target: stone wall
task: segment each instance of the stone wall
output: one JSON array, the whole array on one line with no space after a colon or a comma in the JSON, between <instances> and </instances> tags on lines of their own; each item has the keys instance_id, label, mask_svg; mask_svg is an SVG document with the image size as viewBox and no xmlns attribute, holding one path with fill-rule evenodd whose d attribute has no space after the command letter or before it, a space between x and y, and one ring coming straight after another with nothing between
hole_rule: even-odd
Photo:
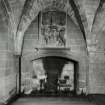
<instances>
[{"instance_id":1,"label":"stone wall","mask_svg":"<svg viewBox=\"0 0 105 105\"><path fill-rule=\"evenodd\" d=\"M81 16L81 20L83 18L82 22L83 22L86 33L87 42L89 55L89 77L88 75L89 81L89 93L98 94L105 94L105 1L103 0L75 0L75 3L78 5L79 9L78 7ZM82 17L86 17L86 21L84 18Z\"/></svg>"},{"instance_id":2,"label":"stone wall","mask_svg":"<svg viewBox=\"0 0 105 105\"><path fill-rule=\"evenodd\" d=\"M10 28L9 24L10 26L9 19L9 18L5 10L4 9L3 5L0 2L0 103L4 103L7 102L7 101L12 95L16 94L17 90L16 91L17 82L17 78L18 80L17 75L18 77L17 72L18 68L16 70L16 67L18 67L17 64L16 63L18 59L14 56L13 52L14 44L12 35L10 31L11 26Z\"/></svg>"},{"instance_id":3,"label":"stone wall","mask_svg":"<svg viewBox=\"0 0 105 105\"><path fill-rule=\"evenodd\" d=\"M76 57L80 60L79 71L79 76L80 90L84 87L86 88L87 86L87 93L91 94L94 93L105 93L105 83L104 85L105 79L105 75L104 77L105 71L104 73L105 67L105 47L104 45L105 41L104 30L100 29L100 31L91 32L87 31L86 36L87 40L87 44L88 50L85 48L85 43L81 32L80 31L79 27L68 17L67 32L67 44L68 44L70 49L71 49L69 53L70 54ZM36 18L29 27L25 34L24 42L23 53L23 58L24 56L26 61L27 60L29 61L27 56L31 55L31 53L33 54L37 53L35 51L36 45L40 43L37 39L38 39L38 18ZM88 51L88 55L89 53L88 58L87 57L87 50ZM98 27L94 26L96 29L94 30L97 30L97 28ZM93 14L89 14L91 18L91 16ZM25 62L24 60L23 62Z\"/></svg>"},{"instance_id":4,"label":"stone wall","mask_svg":"<svg viewBox=\"0 0 105 105\"><path fill-rule=\"evenodd\" d=\"M86 55L85 43L82 36L82 33L80 32L79 25L77 24L75 15L71 7L68 8L68 12L72 19L67 22L68 24L67 29L68 27L68 33L67 44L70 45L70 50L69 54L79 59L79 71L80 71L79 75L80 87L85 87L87 83L88 92L91 93L105 93L105 75L104 77L105 71L105 22L105 4L104 0L74 0L75 3L79 12L82 22L84 26L87 42L88 52L89 53L88 60ZM22 39L21 34L23 34L27 29L27 32L25 32L25 37L24 41L23 52L22 67L30 69L31 68L31 64L29 60L27 59L30 58L30 59L34 56L28 57L29 55L33 55L36 53L34 49L34 48L41 43L37 40L38 38L38 19L39 18L34 19L38 12L38 11L47 6L48 3L52 3L52 1L48 0L42 1L38 3L37 1L30 1L26 3L25 7L23 7L25 2L25 0L20 0L22 1L16 0L8 0L10 6L13 11L14 12L10 14L12 18L14 18L15 25L12 24L12 27L14 27L13 31L15 32L17 28L18 24L19 26L19 30L18 30L20 35L19 40L19 47L21 44ZM8 54L8 52L3 50L7 49L5 50L9 49L5 46L9 45L7 43L8 38L7 35L8 35L5 30L8 30L6 26L9 26L5 24L5 25L5 28L3 24L6 22L2 23L1 22L2 21L3 21L0 17L0 23L1 23L0 28L0 46L1 50L0 52L1 62L0 67L4 69L0 70L4 70L7 60L4 60L5 58L8 59L7 56L9 57L9 54L12 55L12 52ZM19 25L18 23L20 14L22 17L20 23ZM4 11L0 11L0 14L4 14ZM22 11L22 7L25 12L23 14ZM59 1L61 0L57 0L58 5L60 3ZM26 60L28 65L26 67ZM84 82L85 79L88 82ZM7 6L9 10L11 9ZM32 4L34 5L32 7L31 3ZM32 23L31 25L30 26L31 21ZM0 75L2 75L3 71ZM32 21L34 18L33 23ZM87 76L83 75L86 74ZM59 8L59 7L60 6L56 7ZM35 55L38 56L38 54ZM6 34L1 34L4 33Z\"/></svg>"},{"instance_id":5,"label":"stone wall","mask_svg":"<svg viewBox=\"0 0 105 105\"><path fill-rule=\"evenodd\" d=\"M78 75L79 73L78 87L79 87L77 92L78 92L79 95L83 89L85 94L86 92L86 87L87 89L86 82L86 77L88 68L87 59L87 54L85 46L86 46L83 36L78 26L71 20L69 16L68 15L67 24L67 41L66 39L67 45L69 47L66 47L70 50L64 51L65 53L65 55L69 55L75 58L74 60L76 60L77 59L79 63L79 71ZM22 57L22 68L23 72L25 67L26 69L27 65L28 65L32 64L29 62L36 57L37 55L38 57L38 53L36 54L35 48L36 48L39 43L40 45L40 39L38 42L37 38L38 40L38 16L32 23L29 27L25 34L24 41ZM43 51L39 51L39 53L43 53ZM59 54L61 53L59 50ZM47 51L46 53L48 53ZM31 67L30 69L32 69ZM25 63L26 62L28 63Z\"/></svg>"},{"instance_id":6,"label":"stone wall","mask_svg":"<svg viewBox=\"0 0 105 105\"><path fill-rule=\"evenodd\" d=\"M105 83L104 85L105 81L105 47L104 49L105 45L104 47L105 39L104 32L100 33L102 32L98 33L90 33L90 35L88 37L88 43L89 59L89 92L92 93L99 93L104 94L105 92Z\"/></svg>"}]
</instances>

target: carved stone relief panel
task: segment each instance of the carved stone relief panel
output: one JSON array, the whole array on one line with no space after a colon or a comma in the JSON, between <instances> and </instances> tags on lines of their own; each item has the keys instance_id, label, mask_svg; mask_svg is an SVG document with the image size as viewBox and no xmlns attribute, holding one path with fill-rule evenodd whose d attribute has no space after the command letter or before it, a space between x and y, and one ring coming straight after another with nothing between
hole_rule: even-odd
<instances>
[{"instance_id":1,"label":"carved stone relief panel","mask_svg":"<svg viewBox=\"0 0 105 105\"><path fill-rule=\"evenodd\" d=\"M64 12L51 10L49 11L45 11L41 13L41 39L42 47L44 44L44 47L65 47L66 45L66 36L65 38L66 34L65 36L66 32L66 13Z\"/></svg>"}]
</instances>

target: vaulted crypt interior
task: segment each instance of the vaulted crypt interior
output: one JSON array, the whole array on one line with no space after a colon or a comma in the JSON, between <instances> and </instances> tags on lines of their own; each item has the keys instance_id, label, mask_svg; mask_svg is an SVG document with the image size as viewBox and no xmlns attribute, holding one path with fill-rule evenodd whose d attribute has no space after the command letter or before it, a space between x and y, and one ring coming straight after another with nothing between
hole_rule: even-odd
<instances>
[{"instance_id":1,"label":"vaulted crypt interior","mask_svg":"<svg viewBox=\"0 0 105 105\"><path fill-rule=\"evenodd\" d=\"M69 88L66 89L73 88L77 96L83 94L87 95L94 94L105 94L105 34L104 36L105 30L105 12L105 4L104 0L0 0L0 58L1 56L0 63L0 103L7 104L12 97L22 94L29 94L33 92L33 88L38 90L38 84L40 89L44 87L34 81L42 80L40 78L46 78L47 84L45 90L49 90L51 95L53 93L59 88L57 87L58 83L59 77L61 77L65 67L65 65L70 64L73 66L67 66L66 70L67 74L64 75L66 79L72 77L73 82L68 84ZM72 68L72 75L66 76Z\"/></svg>"}]
</instances>

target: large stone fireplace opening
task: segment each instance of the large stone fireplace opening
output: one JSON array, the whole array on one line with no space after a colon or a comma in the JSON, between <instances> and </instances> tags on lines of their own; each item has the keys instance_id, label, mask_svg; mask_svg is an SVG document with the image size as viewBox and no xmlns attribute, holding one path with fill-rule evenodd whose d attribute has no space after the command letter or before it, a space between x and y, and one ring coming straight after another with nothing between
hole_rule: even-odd
<instances>
[{"instance_id":1,"label":"large stone fireplace opening","mask_svg":"<svg viewBox=\"0 0 105 105\"><path fill-rule=\"evenodd\" d=\"M43 57L36 59L32 61L33 70L27 71L22 71L22 80L21 91L22 91L24 95L49 95L66 96L71 96L76 92L77 84L77 72L76 67L75 67L77 63L76 62L71 60L67 58L54 56L46 56L48 57Z\"/></svg>"}]
</instances>

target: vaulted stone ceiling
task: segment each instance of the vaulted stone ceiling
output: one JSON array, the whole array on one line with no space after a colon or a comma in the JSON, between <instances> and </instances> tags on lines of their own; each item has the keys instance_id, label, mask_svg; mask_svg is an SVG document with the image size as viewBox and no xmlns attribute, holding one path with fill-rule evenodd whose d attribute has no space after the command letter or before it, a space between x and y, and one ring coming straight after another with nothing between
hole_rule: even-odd
<instances>
[{"instance_id":1,"label":"vaulted stone ceiling","mask_svg":"<svg viewBox=\"0 0 105 105\"><path fill-rule=\"evenodd\" d=\"M89 45L93 43L100 44L104 46L104 40L102 43L101 39L103 39L105 30L105 4L104 0L68 0L67 7L67 9L65 5L66 5L66 0L0 0L0 1L4 6L6 9L8 16L9 14L9 19L12 27L12 31L14 36L15 44L15 50L19 55L21 52L21 51L24 35L25 32L31 23L35 18L41 10L46 8L49 6L53 6L51 5L55 2L57 4L56 6L59 10L60 6L63 6L63 11L67 11L65 10L68 9L68 13L69 15L76 25L78 25L83 34L83 36L86 41L88 49L91 49ZM98 46L100 46L99 44Z\"/></svg>"}]
</instances>

